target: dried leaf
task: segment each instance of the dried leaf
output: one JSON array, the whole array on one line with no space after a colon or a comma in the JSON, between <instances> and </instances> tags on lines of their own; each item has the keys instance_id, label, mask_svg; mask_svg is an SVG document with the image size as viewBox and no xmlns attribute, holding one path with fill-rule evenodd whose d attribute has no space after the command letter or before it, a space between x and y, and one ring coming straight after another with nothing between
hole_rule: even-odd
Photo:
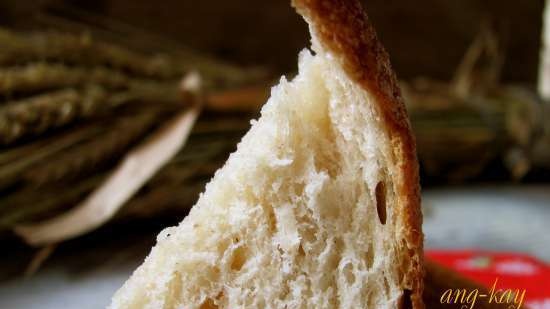
<instances>
[{"instance_id":1,"label":"dried leaf","mask_svg":"<svg viewBox=\"0 0 550 309\"><path fill-rule=\"evenodd\" d=\"M44 222L16 227L15 232L31 245L41 245L55 243L81 235L98 227L113 217L121 206L169 160L173 157L184 144L199 113L199 107L194 107L177 116L167 125L159 130L152 138L128 154L109 178L81 204L64 214Z\"/></svg>"}]
</instances>

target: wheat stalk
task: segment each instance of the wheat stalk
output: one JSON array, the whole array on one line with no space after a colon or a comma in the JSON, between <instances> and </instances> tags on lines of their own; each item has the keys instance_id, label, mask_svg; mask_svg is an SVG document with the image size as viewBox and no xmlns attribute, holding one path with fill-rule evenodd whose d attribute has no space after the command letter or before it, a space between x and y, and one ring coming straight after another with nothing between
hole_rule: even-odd
<instances>
[{"instance_id":1,"label":"wheat stalk","mask_svg":"<svg viewBox=\"0 0 550 309\"><path fill-rule=\"evenodd\" d=\"M137 93L150 99L158 99L169 98L170 101L179 101L179 80L160 81L152 79L145 79L132 77L122 72L108 68L99 66L95 67L88 67L70 66L63 64L55 64L43 62L37 63L29 63L24 66L12 67L4 69L0 68L0 93L9 94L14 92L25 93L48 89L57 88L75 87L85 85L96 85L101 86L109 90L119 90L130 89L132 92Z\"/></svg>"},{"instance_id":2,"label":"wheat stalk","mask_svg":"<svg viewBox=\"0 0 550 309\"><path fill-rule=\"evenodd\" d=\"M0 69L0 92L6 93L17 92L30 92L40 90L56 88L62 88L70 86L75 86L83 84L98 84L115 88L120 88L126 86L129 81L129 77L119 71L101 67L95 67L89 68L69 66L62 64L56 64L41 62L36 63L30 63L23 66L4 68Z\"/></svg>"},{"instance_id":3,"label":"wheat stalk","mask_svg":"<svg viewBox=\"0 0 550 309\"><path fill-rule=\"evenodd\" d=\"M67 190L64 186L60 186L57 184L45 187L40 190L30 187L16 192L0 200L0 230L10 228L19 223L26 223L44 219L63 211L72 206L80 200L103 180L105 174L99 174L89 178L85 178L81 181L71 184L71 190Z\"/></svg>"},{"instance_id":4,"label":"wheat stalk","mask_svg":"<svg viewBox=\"0 0 550 309\"><path fill-rule=\"evenodd\" d=\"M47 183L64 180L69 178L73 179L77 176L97 169L101 166L108 164L115 158L122 154L156 122L160 120L156 111L149 111L133 116L120 118L114 125L108 127L104 133L86 142L78 144L48 160L47 164L42 164L33 168L28 170L23 177L25 180L35 185L43 185Z\"/></svg>"},{"instance_id":5,"label":"wheat stalk","mask_svg":"<svg viewBox=\"0 0 550 309\"><path fill-rule=\"evenodd\" d=\"M179 77L184 73L180 67L176 66L166 57L161 55L150 57L113 44L96 41L88 34L76 35L54 32L40 32L24 35L18 35L5 29L0 29L0 44L3 48L0 54L0 65L7 65L39 60L59 60L65 62L92 65L107 65L114 68L126 70L138 75L162 78Z\"/></svg>"},{"instance_id":6,"label":"wheat stalk","mask_svg":"<svg viewBox=\"0 0 550 309\"><path fill-rule=\"evenodd\" d=\"M0 189L3 189L20 180L21 175L23 174L24 170L36 164L62 150L67 149L73 145L89 138L101 132L102 128L101 126L86 125L76 129L46 138L42 141L38 141L34 143L13 148L0 152L0 157L1 161L0 168Z\"/></svg>"},{"instance_id":7,"label":"wheat stalk","mask_svg":"<svg viewBox=\"0 0 550 309\"><path fill-rule=\"evenodd\" d=\"M59 61L87 66L104 65L140 76L152 78L169 79L179 78L189 71L198 71L204 76L204 86L209 89L236 86L267 78L266 71L259 68L245 69L230 65L189 51L183 52L174 51L171 55L162 54L148 55L141 53L113 44L93 39L90 34L77 35L57 32L40 32L24 35L19 35L5 29L0 29L0 65L10 65L36 61Z\"/></svg>"},{"instance_id":8,"label":"wheat stalk","mask_svg":"<svg viewBox=\"0 0 550 309\"><path fill-rule=\"evenodd\" d=\"M91 114L107 97L105 91L99 87L89 87L82 94L78 91L74 89L66 89L13 102L8 103L0 107L0 144L8 144L24 136L34 134L41 133L50 128L56 127L66 124L80 116Z\"/></svg>"},{"instance_id":9,"label":"wheat stalk","mask_svg":"<svg viewBox=\"0 0 550 309\"><path fill-rule=\"evenodd\" d=\"M177 104L180 100L180 94L178 89L174 84L166 83L144 83L138 82L130 84L129 89L111 93L99 85L88 85L81 90L73 89L64 89L4 104L0 108L0 144L9 144L26 136L39 134L49 129L65 125L75 120L92 116L104 111L132 101L143 101L158 102L155 104L168 103Z\"/></svg>"}]
</instances>

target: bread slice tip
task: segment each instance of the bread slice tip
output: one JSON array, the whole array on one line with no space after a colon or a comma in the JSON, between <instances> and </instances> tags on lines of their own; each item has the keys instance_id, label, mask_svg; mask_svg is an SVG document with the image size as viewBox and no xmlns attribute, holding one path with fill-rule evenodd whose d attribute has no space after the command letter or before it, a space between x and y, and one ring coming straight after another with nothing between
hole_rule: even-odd
<instances>
[{"instance_id":1,"label":"bread slice tip","mask_svg":"<svg viewBox=\"0 0 550 309\"><path fill-rule=\"evenodd\" d=\"M283 77L262 109L261 116L252 126L222 168L218 170L189 214L177 227L168 228L160 234L156 245L144 262L114 296L109 308L423 308L422 295L423 268L421 219L417 163L414 142L395 76L390 67L388 57L378 40L358 0L295 0L293 5L309 24L312 37L312 49L300 52L298 75L289 82Z\"/></svg>"}]
</instances>

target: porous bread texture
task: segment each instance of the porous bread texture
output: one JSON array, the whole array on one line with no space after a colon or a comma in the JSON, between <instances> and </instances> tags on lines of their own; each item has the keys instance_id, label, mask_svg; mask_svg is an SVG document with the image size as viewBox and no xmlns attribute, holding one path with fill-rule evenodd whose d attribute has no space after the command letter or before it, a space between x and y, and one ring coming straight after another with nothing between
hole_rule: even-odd
<instances>
[{"instance_id":1,"label":"porous bread texture","mask_svg":"<svg viewBox=\"0 0 550 309\"><path fill-rule=\"evenodd\" d=\"M272 90L271 97L262 109L261 116L253 125L224 166L215 175L190 213L179 226L165 229L158 237L157 244L145 261L115 295L109 308L232 308L399 308L404 292L402 281L407 257L404 231L409 228L396 207L392 178L396 177L389 135L372 96L349 78L330 53L319 50L314 56L306 49L300 54L298 75L290 82L283 78Z\"/></svg>"}]
</instances>

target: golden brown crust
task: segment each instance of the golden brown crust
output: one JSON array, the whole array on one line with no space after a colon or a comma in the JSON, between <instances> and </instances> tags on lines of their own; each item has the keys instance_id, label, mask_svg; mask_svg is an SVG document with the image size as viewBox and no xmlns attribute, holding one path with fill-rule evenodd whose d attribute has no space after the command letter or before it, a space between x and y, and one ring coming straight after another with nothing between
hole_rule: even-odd
<instances>
[{"instance_id":1,"label":"golden brown crust","mask_svg":"<svg viewBox=\"0 0 550 309\"><path fill-rule=\"evenodd\" d=\"M392 141L397 171L396 175L401 175L396 184L399 208L397 212L401 214L404 223L405 241L408 247L406 260L402 262L405 269L402 286L412 291L411 296L413 308L423 308L422 296L423 284L423 236L421 228L422 221L418 169L415 145L407 115L396 77L391 68L388 54L378 40L366 14L358 0L292 0L292 4L310 25L313 37L318 39L322 49L328 51L337 58L348 75L374 97L378 109L383 117Z\"/></svg>"}]
</instances>

